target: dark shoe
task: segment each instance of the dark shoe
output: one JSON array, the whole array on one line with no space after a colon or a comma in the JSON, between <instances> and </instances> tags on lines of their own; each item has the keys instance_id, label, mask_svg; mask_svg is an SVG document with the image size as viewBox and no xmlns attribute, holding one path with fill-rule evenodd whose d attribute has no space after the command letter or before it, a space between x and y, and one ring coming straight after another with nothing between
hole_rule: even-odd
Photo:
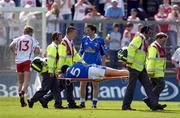
<instances>
[{"instance_id":1,"label":"dark shoe","mask_svg":"<svg viewBox=\"0 0 180 118\"><path fill-rule=\"evenodd\" d=\"M148 98L144 98L143 100L146 105L150 108L151 108L150 100Z\"/></svg>"},{"instance_id":2,"label":"dark shoe","mask_svg":"<svg viewBox=\"0 0 180 118\"><path fill-rule=\"evenodd\" d=\"M42 99L39 99L39 101L41 104L43 108L48 108L48 103L44 98L40 98Z\"/></svg>"},{"instance_id":3,"label":"dark shoe","mask_svg":"<svg viewBox=\"0 0 180 118\"><path fill-rule=\"evenodd\" d=\"M97 101L95 101L93 100L92 108L97 108Z\"/></svg>"},{"instance_id":4,"label":"dark shoe","mask_svg":"<svg viewBox=\"0 0 180 118\"><path fill-rule=\"evenodd\" d=\"M68 105L68 108L73 109L78 109L83 107L76 105L75 105Z\"/></svg>"},{"instance_id":5,"label":"dark shoe","mask_svg":"<svg viewBox=\"0 0 180 118\"><path fill-rule=\"evenodd\" d=\"M160 105L162 104L158 104L158 109L160 110L164 110L165 107L166 109L167 105L166 104Z\"/></svg>"},{"instance_id":6,"label":"dark shoe","mask_svg":"<svg viewBox=\"0 0 180 118\"><path fill-rule=\"evenodd\" d=\"M151 110L164 110L165 106L166 108L167 106L165 103L164 105L158 104L155 108L151 108Z\"/></svg>"},{"instance_id":7,"label":"dark shoe","mask_svg":"<svg viewBox=\"0 0 180 118\"><path fill-rule=\"evenodd\" d=\"M55 106L55 109L67 109L67 107L59 106Z\"/></svg>"},{"instance_id":8,"label":"dark shoe","mask_svg":"<svg viewBox=\"0 0 180 118\"><path fill-rule=\"evenodd\" d=\"M22 107L28 106L27 105L27 104L24 99L24 97L20 97L21 108Z\"/></svg>"},{"instance_id":9,"label":"dark shoe","mask_svg":"<svg viewBox=\"0 0 180 118\"><path fill-rule=\"evenodd\" d=\"M122 110L130 110L134 111L137 110L130 107L126 108L122 108Z\"/></svg>"},{"instance_id":10,"label":"dark shoe","mask_svg":"<svg viewBox=\"0 0 180 118\"><path fill-rule=\"evenodd\" d=\"M33 108L34 102L31 102L29 99L27 100L29 108Z\"/></svg>"},{"instance_id":11,"label":"dark shoe","mask_svg":"<svg viewBox=\"0 0 180 118\"><path fill-rule=\"evenodd\" d=\"M81 102L80 106L81 108L85 108L85 103L83 102Z\"/></svg>"},{"instance_id":12,"label":"dark shoe","mask_svg":"<svg viewBox=\"0 0 180 118\"><path fill-rule=\"evenodd\" d=\"M97 108L97 106L96 105L92 105L92 108Z\"/></svg>"}]
</instances>

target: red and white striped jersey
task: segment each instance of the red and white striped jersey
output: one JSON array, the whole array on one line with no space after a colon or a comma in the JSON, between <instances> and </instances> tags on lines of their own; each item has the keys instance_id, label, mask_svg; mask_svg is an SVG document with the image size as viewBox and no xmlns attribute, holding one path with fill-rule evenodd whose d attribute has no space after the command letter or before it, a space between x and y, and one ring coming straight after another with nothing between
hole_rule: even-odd
<instances>
[{"instance_id":1,"label":"red and white striped jersey","mask_svg":"<svg viewBox=\"0 0 180 118\"><path fill-rule=\"evenodd\" d=\"M39 48L39 42L31 36L29 35L23 35L13 40L12 44L14 44L16 49L16 55L17 53L16 58L15 60L17 64L20 63L21 63L27 60L32 60L34 57L34 52L35 48Z\"/></svg>"}]
</instances>

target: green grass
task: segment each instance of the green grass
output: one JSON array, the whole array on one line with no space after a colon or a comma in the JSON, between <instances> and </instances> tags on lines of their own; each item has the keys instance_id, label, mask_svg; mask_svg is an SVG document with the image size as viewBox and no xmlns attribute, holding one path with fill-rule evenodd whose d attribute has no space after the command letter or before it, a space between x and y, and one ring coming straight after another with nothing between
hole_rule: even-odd
<instances>
[{"instance_id":1,"label":"green grass","mask_svg":"<svg viewBox=\"0 0 180 118\"><path fill-rule=\"evenodd\" d=\"M60 110L54 109L52 101L49 105L49 109L43 109L39 103L34 104L34 107L31 109L27 107L23 108L20 107L19 100L17 97L0 97L0 118L57 118L55 117L62 118L180 118L180 102L162 102L163 105L165 103L169 106L163 111L152 111L147 108L143 102L135 101L133 101L132 106L132 107L138 109L135 111L122 111L121 109L122 101L99 101L98 104L98 108L96 109L92 109L91 106L91 101L86 102L86 108L82 109L66 109ZM66 101L62 101L64 106L67 104ZM79 100L78 103L79 105Z\"/></svg>"}]
</instances>

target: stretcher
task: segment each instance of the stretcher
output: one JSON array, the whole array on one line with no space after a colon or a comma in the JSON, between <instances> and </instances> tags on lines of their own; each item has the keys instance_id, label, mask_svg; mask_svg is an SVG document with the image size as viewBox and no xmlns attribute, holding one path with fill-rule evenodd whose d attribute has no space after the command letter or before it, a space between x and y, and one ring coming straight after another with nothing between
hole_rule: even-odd
<instances>
[{"instance_id":1,"label":"stretcher","mask_svg":"<svg viewBox=\"0 0 180 118\"><path fill-rule=\"evenodd\" d=\"M57 77L58 80L63 80L76 81L98 81L111 80L124 79L128 78L128 76L111 76L107 77L104 77L95 79L89 78L67 78Z\"/></svg>"}]
</instances>

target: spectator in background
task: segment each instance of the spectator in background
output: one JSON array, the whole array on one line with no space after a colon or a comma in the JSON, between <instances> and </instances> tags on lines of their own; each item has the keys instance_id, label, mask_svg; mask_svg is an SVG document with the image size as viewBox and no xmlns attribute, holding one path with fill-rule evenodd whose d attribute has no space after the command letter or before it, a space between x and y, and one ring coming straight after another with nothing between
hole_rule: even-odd
<instances>
[{"instance_id":1,"label":"spectator in background","mask_svg":"<svg viewBox=\"0 0 180 118\"><path fill-rule=\"evenodd\" d=\"M48 45L52 42L52 38L50 37L52 37L52 33L57 31L58 33L59 31L59 24L60 26L59 20L63 19L62 18L62 17L60 13L59 8L56 2L55 1L51 7L51 11L50 9L46 14L47 22L47 45Z\"/></svg>"},{"instance_id":2,"label":"spectator in background","mask_svg":"<svg viewBox=\"0 0 180 118\"><path fill-rule=\"evenodd\" d=\"M127 13L128 11L127 16L129 16L132 8L136 8L136 10L139 6L139 4L141 0L127 0Z\"/></svg>"},{"instance_id":3,"label":"spectator in background","mask_svg":"<svg viewBox=\"0 0 180 118\"><path fill-rule=\"evenodd\" d=\"M92 7L91 3L87 1L83 0L78 0L78 1L75 5L75 9L74 18L72 19L77 20L82 20L85 15L85 11L87 7L88 8Z\"/></svg>"},{"instance_id":4,"label":"spectator in background","mask_svg":"<svg viewBox=\"0 0 180 118\"><path fill-rule=\"evenodd\" d=\"M168 15L171 11L171 9L170 0L163 0L163 5L164 13L166 13Z\"/></svg>"},{"instance_id":5,"label":"spectator in background","mask_svg":"<svg viewBox=\"0 0 180 118\"><path fill-rule=\"evenodd\" d=\"M169 30L168 34L169 38L172 48L172 52L174 52L177 47L177 37L178 25L174 22L176 22L180 21L180 15L179 6L177 5L173 5L172 8L171 13L168 14L167 21L171 22L171 24L169 24ZM172 23L173 22L175 23Z\"/></svg>"},{"instance_id":6,"label":"spectator in background","mask_svg":"<svg viewBox=\"0 0 180 118\"><path fill-rule=\"evenodd\" d=\"M60 3L61 6L60 7L61 14L63 18L63 20L72 20L72 11L71 13L72 4L71 0L60 0L61 5ZM61 23L61 27L60 25L61 29L61 31L64 35L66 31L65 32L67 25L66 24L68 23Z\"/></svg>"},{"instance_id":7,"label":"spectator in background","mask_svg":"<svg viewBox=\"0 0 180 118\"><path fill-rule=\"evenodd\" d=\"M54 2L52 1L54 0L46 0L46 5L48 10L51 10L51 7Z\"/></svg>"},{"instance_id":8,"label":"spectator in background","mask_svg":"<svg viewBox=\"0 0 180 118\"><path fill-rule=\"evenodd\" d=\"M131 15L127 17L129 18L127 20L131 22L139 22L140 20L138 16L137 18L138 11L134 8L132 8L131 11ZM131 40L133 38L138 30L138 24L137 23L133 23L133 26L131 30Z\"/></svg>"},{"instance_id":9,"label":"spectator in background","mask_svg":"<svg viewBox=\"0 0 180 118\"><path fill-rule=\"evenodd\" d=\"M16 6L19 7L20 5L20 0L12 0L14 1Z\"/></svg>"},{"instance_id":10,"label":"spectator in background","mask_svg":"<svg viewBox=\"0 0 180 118\"><path fill-rule=\"evenodd\" d=\"M180 0L171 0L171 4L174 4L172 5L176 4L180 6Z\"/></svg>"},{"instance_id":11,"label":"spectator in background","mask_svg":"<svg viewBox=\"0 0 180 118\"><path fill-rule=\"evenodd\" d=\"M34 30L36 30L36 32L34 32L35 38L38 39L39 39L39 34L36 33L38 33L37 30L39 29L35 28L38 24L38 22L37 22L39 15L40 17L41 12L38 11L34 12L22 11L21 13L20 11L19 19L21 22L20 27L19 25L20 29L20 30L24 28L23 27L26 25L29 25L33 27ZM26 4L25 8L29 8L33 6L30 6L32 5ZM22 32L21 30L20 32Z\"/></svg>"},{"instance_id":12,"label":"spectator in background","mask_svg":"<svg viewBox=\"0 0 180 118\"><path fill-rule=\"evenodd\" d=\"M92 8L93 7L91 3L86 0L87 1L83 0L77 0L79 1L75 4L74 9L75 10L74 13L74 18L72 18L76 21L80 21L84 19L83 18L85 17L85 10L88 8ZM78 38L82 38L83 34L84 30L83 32L84 26L84 24L82 23L76 23L75 26L77 29L78 34L79 34Z\"/></svg>"},{"instance_id":13,"label":"spectator in background","mask_svg":"<svg viewBox=\"0 0 180 118\"><path fill-rule=\"evenodd\" d=\"M20 21L25 22L26 22L27 25L27 22L31 21L30 20L35 18L35 17L32 12L22 11L21 13L20 11L19 19ZM33 7L30 5L28 4L23 7L28 8Z\"/></svg>"},{"instance_id":14,"label":"spectator in background","mask_svg":"<svg viewBox=\"0 0 180 118\"><path fill-rule=\"evenodd\" d=\"M118 4L118 7L121 8L124 14L122 15L125 15L124 5L124 1L122 0L117 0ZM105 0L105 4L104 9L105 12L108 8L112 6L111 1L113 0Z\"/></svg>"},{"instance_id":15,"label":"spectator in background","mask_svg":"<svg viewBox=\"0 0 180 118\"><path fill-rule=\"evenodd\" d=\"M89 13L87 13L83 19L84 21L89 20L93 21L96 20L98 20L96 21L98 22L93 24L96 25L96 26L98 30L99 33L101 30L101 25L103 25L99 22L98 21L101 21L99 20L104 19L104 15L103 17L98 11L97 13L97 9L94 7L89 9Z\"/></svg>"},{"instance_id":16,"label":"spectator in background","mask_svg":"<svg viewBox=\"0 0 180 118\"><path fill-rule=\"evenodd\" d=\"M111 0L111 2L112 6L107 8L107 10L105 12L105 19L117 19L122 20L122 19L124 15L122 14L124 14L121 7L120 9L118 6L118 0ZM112 31L113 27L112 29L112 24L107 24L107 29L108 33L110 31Z\"/></svg>"},{"instance_id":17,"label":"spectator in background","mask_svg":"<svg viewBox=\"0 0 180 118\"><path fill-rule=\"evenodd\" d=\"M122 36L120 32L119 31L119 25L117 24L113 24L113 30L110 34L109 39L106 39L106 40L109 44L109 50L110 64L109 66L113 68L116 68L117 70L118 66L118 51L120 50L121 46L121 36Z\"/></svg>"},{"instance_id":18,"label":"spectator in background","mask_svg":"<svg viewBox=\"0 0 180 118\"><path fill-rule=\"evenodd\" d=\"M94 6L92 9L91 7L89 13L86 14L83 18L83 20L100 20L104 18L104 16L103 16L98 12L97 11L97 10Z\"/></svg>"},{"instance_id":19,"label":"spectator in background","mask_svg":"<svg viewBox=\"0 0 180 118\"><path fill-rule=\"evenodd\" d=\"M63 17L63 20L71 20L72 18L72 11L71 13L72 4L71 0L61 0L62 4L61 2L62 6L61 9L61 13Z\"/></svg>"},{"instance_id":20,"label":"spectator in background","mask_svg":"<svg viewBox=\"0 0 180 118\"><path fill-rule=\"evenodd\" d=\"M14 1L12 0L1 0L0 3L0 8L9 8L16 7ZM0 12L0 17L4 17L2 18L6 19L10 20L15 18L15 14L11 12L6 12L2 14Z\"/></svg>"},{"instance_id":21,"label":"spectator in background","mask_svg":"<svg viewBox=\"0 0 180 118\"><path fill-rule=\"evenodd\" d=\"M98 12L102 15L104 15L104 12L105 0L96 0L96 4L94 4L96 7ZM108 0L106 0L106 1L107 1Z\"/></svg>"},{"instance_id":22,"label":"spectator in background","mask_svg":"<svg viewBox=\"0 0 180 118\"><path fill-rule=\"evenodd\" d=\"M122 39L121 43L121 47L127 47L131 41L132 39L131 34L133 26L133 24L129 22L126 24L125 30L124 30ZM136 33L137 33L137 32L136 31Z\"/></svg>"},{"instance_id":23,"label":"spectator in background","mask_svg":"<svg viewBox=\"0 0 180 118\"><path fill-rule=\"evenodd\" d=\"M154 17L155 21L161 22L165 22L167 19L168 15L164 12L163 5L159 5L158 13L157 14L156 13ZM166 33L168 32L168 24L162 24L158 25L158 27L159 28L158 31Z\"/></svg>"},{"instance_id":24,"label":"spectator in background","mask_svg":"<svg viewBox=\"0 0 180 118\"><path fill-rule=\"evenodd\" d=\"M122 10L122 8L118 7L118 0L111 0L111 2L112 6L108 8L107 9L105 12L105 18L108 19L118 19L122 20L122 19L124 15L122 14L124 14Z\"/></svg>"},{"instance_id":25,"label":"spectator in background","mask_svg":"<svg viewBox=\"0 0 180 118\"><path fill-rule=\"evenodd\" d=\"M21 5L19 6L24 7L27 5L27 4L33 7L36 7L36 0L21 0Z\"/></svg>"},{"instance_id":26,"label":"spectator in background","mask_svg":"<svg viewBox=\"0 0 180 118\"><path fill-rule=\"evenodd\" d=\"M180 86L180 48L177 48L175 52L174 53L171 58L172 62L175 66L177 69L177 74L176 78L178 82L179 88Z\"/></svg>"}]
</instances>

